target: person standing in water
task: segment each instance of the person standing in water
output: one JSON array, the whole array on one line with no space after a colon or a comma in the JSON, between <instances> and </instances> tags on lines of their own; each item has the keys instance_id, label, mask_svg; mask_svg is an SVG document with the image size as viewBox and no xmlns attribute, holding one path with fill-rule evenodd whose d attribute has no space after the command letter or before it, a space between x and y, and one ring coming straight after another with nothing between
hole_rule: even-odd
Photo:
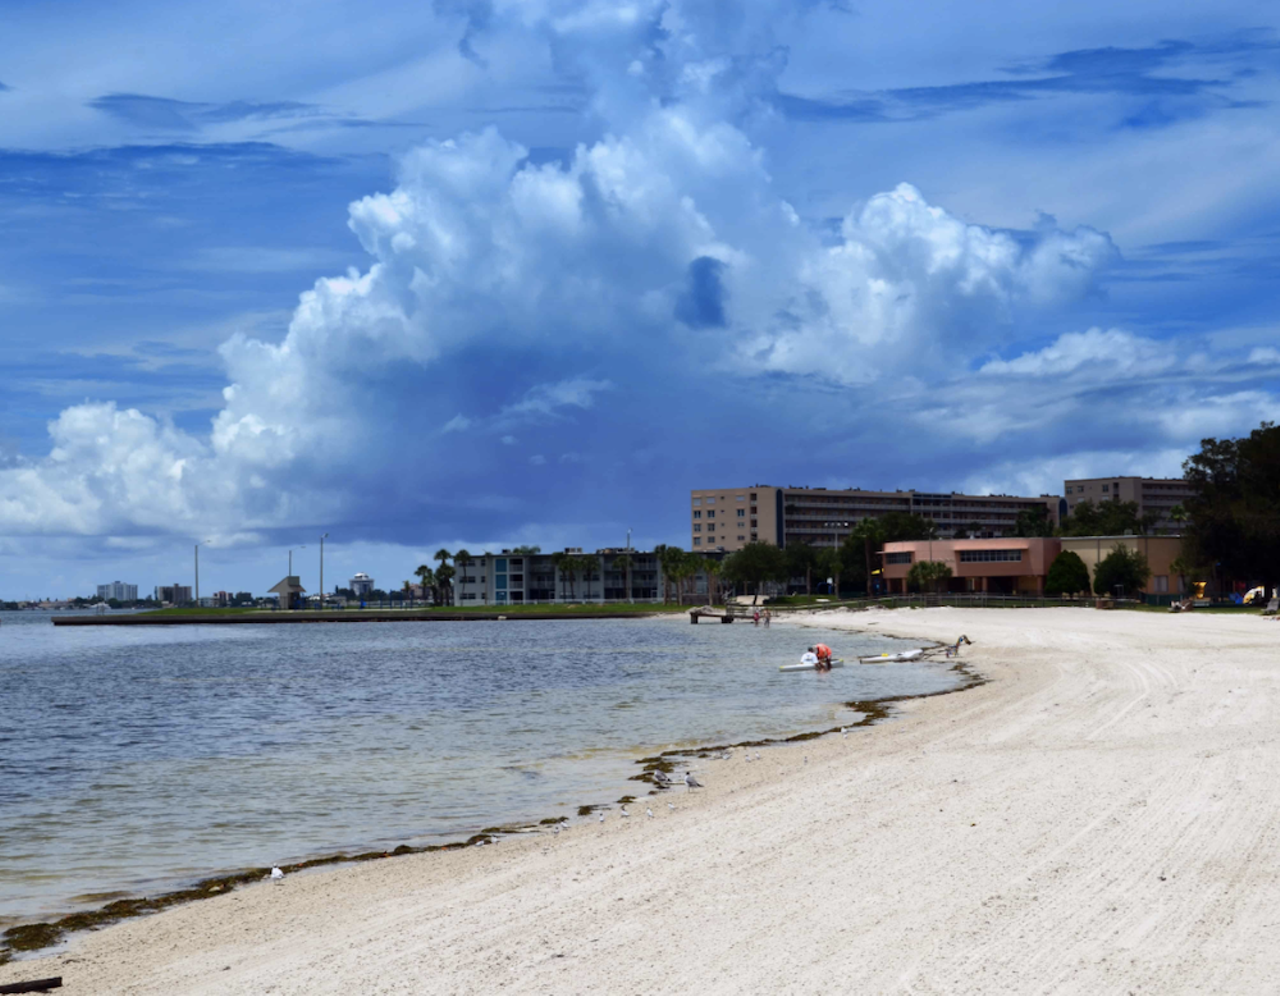
<instances>
[{"instance_id":1,"label":"person standing in water","mask_svg":"<svg viewBox=\"0 0 1280 996\"><path fill-rule=\"evenodd\" d=\"M818 670L830 670L832 666L832 651L827 645L820 643L814 646L813 651L817 658L818 662Z\"/></svg>"}]
</instances>

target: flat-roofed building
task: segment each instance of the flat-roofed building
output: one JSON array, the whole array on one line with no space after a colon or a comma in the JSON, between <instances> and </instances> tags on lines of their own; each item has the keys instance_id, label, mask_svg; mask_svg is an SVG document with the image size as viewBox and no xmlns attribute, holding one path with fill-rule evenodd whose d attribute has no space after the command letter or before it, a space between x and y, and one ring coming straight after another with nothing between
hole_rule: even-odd
<instances>
[{"instance_id":1,"label":"flat-roofed building","mask_svg":"<svg viewBox=\"0 0 1280 996\"><path fill-rule=\"evenodd\" d=\"M97 596L99 600L108 601L113 599L122 602L135 602L138 597L138 585L114 581L109 584L97 585Z\"/></svg>"},{"instance_id":2,"label":"flat-roofed building","mask_svg":"<svg viewBox=\"0 0 1280 996\"><path fill-rule=\"evenodd\" d=\"M177 605L184 605L192 602L192 587L176 584L156 586L154 590L155 601Z\"/></svg>"},{"instance_id":3,"label":"flat-roofed building","mask_svg":"<svg viewBox=\"0 0 1280 996\"><path fill-rule=\"evenodd\" d=\"M941 561L951 568L952 576L943 586L943 590L954 592L980 592L1004 594L1042 594L1048 569L1062 548L1062 541L1057 538L999 537L1001 538L890 542L886 544L882 553L883 573L889 593L906 593L907 577L912 565L924 561Z\"/></svg>"},{"instance_id":4,"label":"flat-roofed building","mask_svg":"<svg viewBox=\"0 0 1280 996\"><path fill-rule=\"evenodd\" d=\"M473 554L456 569L455 596L459 606L549 603L661 602L668 589L675 596L675 581L666 586L660 558L656 552L610 548L585 553L579 548L568 548L560 552L572 559L568 568L559 553L518 553L510 551ZM708 589L705 571L683 581L686 596L706 596Z\"/></svg>"},{"instance_id":5,"label":"flat-roofed building","mask_svg":"<svg viewBox=\"0 0 1280 996\"><path fill-rule=\"evenodd\" d=\"M1171 567L1181 554L1181 536L1160 536L1120 536L1064 537L1060 540L1062 549L1079 554L1093 578L1098 563L1120 545L1141 553L1146 558L1151 574L1142 594L1155 595L1174 595L1184 593L1184 579L1177 575Z\"/></svg>"},{"instance_id":6,"label":"flat-roofed building","mask_svg":"<svg viewBox=\"0 0 1280 996\"><path fill-rule=\"evenodd\" d=\"M1069 511L1082 501L1089 501L1096 505L1111 500L1137 503L1139 517L1152 513L1157 517L1153 529L1160 533L1178 533L1181 525L1171 517L1172 509L1187 502L1194 495L1190 485L1183 479L1165 479L1117 476L1088 479L1064 480L1064 497Z\"/></svg>"},{"instance_id":7,"label":"flat-roofed building","mask_svg":"<svg viewBox=\"0 0 1280 996\"><path fill-rule=\"evenodd\" d=\"M816 547L840 545L860 520L896 512L918 515L935 523L941 535L948 536L973 532L991 537L1011 534L1019 513L1029 509L1045 509L1051 522L1058 522L1062 500L1057 496L970 495L916 491L872 491L860 489L788 488L756 485L742 488L692 490L690 508L691 548L696 551L736 551L751 542L763 542L784 547L789 543L805 543Z\"/></svg>"}]
</instances>

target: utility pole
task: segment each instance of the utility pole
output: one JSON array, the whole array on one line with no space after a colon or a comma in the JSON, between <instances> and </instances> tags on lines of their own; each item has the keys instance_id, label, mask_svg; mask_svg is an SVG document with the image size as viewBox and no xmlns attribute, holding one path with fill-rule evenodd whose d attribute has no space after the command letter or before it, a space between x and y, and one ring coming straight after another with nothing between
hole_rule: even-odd
<instances>
[{"instance_id":1,"label":"utility pole","mask_svg":"<svg viewBox=\"0 0 1280 996\"><path fill-rule=\"evenodd\" d=\"M199 563L198 554L200 543L194 544L194 572L195 576L194 583L194 600L197 608L199 605Z\"/></svg>"},{"instance_id":2,"label":"utility pole","mask_svg":"<svg viewBox=\"0 0 1280 996\"><path fill-rule=\"evenodd\" d=\"M322 611L325 594L323 568L324 546L324 540L330 535L326 533L320 536L320 548L319 597L320 599L319 606Z\"/></svg>"}]
</instances>

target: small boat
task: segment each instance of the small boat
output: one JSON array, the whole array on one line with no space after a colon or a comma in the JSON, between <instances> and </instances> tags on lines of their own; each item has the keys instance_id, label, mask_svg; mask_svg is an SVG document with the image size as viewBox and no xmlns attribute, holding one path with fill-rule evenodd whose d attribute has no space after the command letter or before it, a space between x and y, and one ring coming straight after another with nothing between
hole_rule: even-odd
<instances>
[{"instance_id":1,"label":"small boat","mask_svg":"<svg viewBox=\"0 0 1280 996\"><path fill-rule=\"evenodd\" d=\"M781 665L778 669L782 672L791 672L810 671L815 670L816 665L811 663L796 663L794 664ZM844 667L844 663L842 659L835 659L831 661L831 668L840 668Z\"/></svg>"},{"instance_id":2,"label":"small boat","mask_svg":"<svg viewBox=\"0 0 1280 996\"><path fill-rule=\"evenodd\" d=\"M887 653L879 655L860 657L859 662L865 664L885 664L910 662L920 659L924 652L921 648L894 653Z\"/></svg>"}]
</instances>

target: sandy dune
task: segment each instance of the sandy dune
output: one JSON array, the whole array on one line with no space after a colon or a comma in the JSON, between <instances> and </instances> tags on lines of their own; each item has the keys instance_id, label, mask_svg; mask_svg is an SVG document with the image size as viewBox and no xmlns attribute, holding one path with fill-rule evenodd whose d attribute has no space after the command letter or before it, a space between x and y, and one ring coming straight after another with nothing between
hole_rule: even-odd
<instances>
[{"instance_id":1,"label":"sandy dune","mask_svg":"<svg viewBox=\"0 0 1280 996\"><path fill-rule=\"evenodd\" d=\"M702 761L703 793L671 792L631 817L449 854L415 856L262 885L78 938L64 955L0 967L0 983L44 975L64 975L67 994L592 993L1280 993L1280 694L1280 625L1257 618L1096 611L937 609L822 616L822 623L948 640L966 632L975 642L965 655L990 683L955 695L908 703L895 720L847 736L765 751L762 762Z\"/></svg>"}]
</instances>

